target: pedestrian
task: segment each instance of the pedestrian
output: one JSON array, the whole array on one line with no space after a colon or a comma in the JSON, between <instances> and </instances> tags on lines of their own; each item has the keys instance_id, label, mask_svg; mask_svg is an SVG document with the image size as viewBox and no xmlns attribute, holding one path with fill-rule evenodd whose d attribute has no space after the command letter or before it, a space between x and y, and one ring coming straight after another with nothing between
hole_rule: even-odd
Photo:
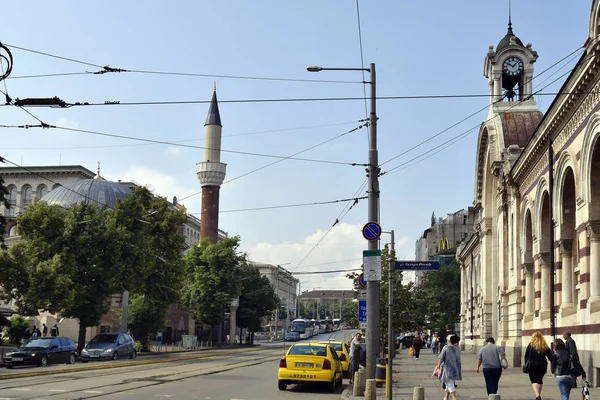
<instances>
[{"instance_id":1,"label":"pedestrian","mask_svg":"<svg viewBox=\"0 0 600 400\"><path fill-rule=\"evenodd\" d=\"M32 338L36 338L38 335L38 331L36 326L35 325L32 327L32 331L31 336Z\"/></svg>"},{"instance_id":2,"label":"pedestrian","mask_svg":"<svg viewBox=\"0 0 600 400\"><path fill-rule=\"evenodd\" d=\"M481 367L483 364L483 373L486 384L486 388L488 396L491 394L497 394L499 383L502 373L502 366L499 348L495 345L495 341L493 337L488 337L484 346L479 350L477 367L476 368L476 373L479 373Z\"/></svg>"},{"instance_id":3,"label":"pedestrian","mask_svg":"<svg viewBox=\"0 0 600 400\"><path fill-rule=\"evenodd\" d=\"M456 387L455 382L462 379L461 351L458 345L459 341L459 337L456 335L449 336L449 342L442 350L439 356L439 360L436 368L441 368L440 380L445 388L445 393L444 400L457 400L456 395Z\"/></svg>"},{"instance_id":4,"label":"pedestrian","mask_svg":"<svg viewBox=\"0 0 600 400\"><path fill-rule=\"evenodd\" d=\"M548 345L540 331L536 331L532 335L530 342L526 349L524 359L524 372L529 374L529 378L532 385L532 388L536 397L535 400L541 400L541 395L543 387L543 378L546 373L548 365L548 361L552 361L552 353Z\"/></svg>"},{"instance_id":5,"label":"pedestrian","mask_svg":"<svg viewBox=\"0 0 600 400\"><path fill-rule=\"evenodd\" d=\"M350 363L349 367L350 375L350 384L352 384L353 377L353 373L356 372L354 366L354 361L357 350L360 351L360 340L362 336L360 332L357 332L354 338L351 342L350 349Z\"/></svg>"},{"instance_id":6,"label":"pedestrian","mask_svg":"<svg viewBox=\"0 0 600 400\"><path fill-rule=\"evenodd\" d=\"M439 351L441 352L444 346L448 343L449 337L450 336L454 335L458 336L454 330L454 325L452 324L448 324L446 325L446 329L444 332L440 332L438 336L439 346Z\"/></svg>"},{"instance_id":7,"label":"pedestrian","mask_svg":"<svg viewBox=\"0 0 600 400\"><path fill-rule=\"evenodd\" d=\"M572 338L570 332L566 331L563 335L565 347L569 352L569 354L573 356L573 359L577 364L580 368L579 372L583 380L587 380L586 374L580 362L580 359L578 353L577 347L575 342Z\"/></svg>"},{"instance_id":8,"label":"pedestrian","mask_svg":"<svg viewBox=\"0 0 600 400\"><path fill-rule=\"evenodd\" d=\"M420 351L423 345L423 341L420 335L416 335L413 345L413 350L412 355L417 361L419 358Z\"/></svg>"},{"instance_id":9,"label":"pedestrian","mask_svg":"<svg viewBox=\"0 0 600 400\"><path fill-rule=\"evenodd\" d=\"M552 354L551 367L551 371L556 377L558 386L561 396L561 400L569 400L571 389L576 387L576 377L572 375L572 368L578 371L582 371L581 365L578 359L576 360L572 355L563 340L557 339L554 346L556 351Z\"/></svg>"},{"instance_id":10,"label":"pedestrian","mask_svg":"<svg viewBox=\"0 0 600 400\"><path fill-rule=\"evenodd\" d=\"M46 337L48 333L48 328L44 322L43 324L42 333L44 337Z\"/></svg>"},{"instance_id":11,"label":"pedestrian","mask_svg":"<svg viewBox=\"0 0 600 400\"><path fill-rule=\"evenodd\" d=\"M59 334L59 329L57 324L56 323L52 326L51 331L51 336L54 337L58 336Z\"/></svg>"},{"instance_id":12,"label":"pedestrian","mask_svg":"<svg viewBox=\"0 0 600 400\"><path fill-rule=\"evenodd\" d=\"M27 328L24 333L23 336L23 340L26 341L30 339L31 337L31 333L29 329L30 328Z\"/></svg>"},{"instance_id":13,"label":"pedestrian","mask_svg":"<svg viewBox=\"0 0 600 400\"><path fill-rule=\"evenodd\" d=\"M431 346L433 351L433 354L436 355L439 353L438 345L439 343L438 337L438 333L434 333L431 340L432 340Z\"/></svg>"}]
</instances>

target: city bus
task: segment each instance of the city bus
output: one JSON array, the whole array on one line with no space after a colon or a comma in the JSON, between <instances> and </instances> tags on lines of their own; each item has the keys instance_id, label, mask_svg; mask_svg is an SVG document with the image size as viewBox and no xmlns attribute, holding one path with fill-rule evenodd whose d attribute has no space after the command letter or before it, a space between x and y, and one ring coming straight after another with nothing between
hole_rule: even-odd
<instances>
[{"instance_id":1,"label":"city bus","mask_svg":"<svg viewBox=\"0 0 600 400\"><path fill-rule=\"evenodd\" d=\"M291 329L290 330L294 332L298 332L300 336L300 339L307 339L315 335L315 325L314 321L303 319L296 319L292 321Z\"/></svg>"}]
</instances>

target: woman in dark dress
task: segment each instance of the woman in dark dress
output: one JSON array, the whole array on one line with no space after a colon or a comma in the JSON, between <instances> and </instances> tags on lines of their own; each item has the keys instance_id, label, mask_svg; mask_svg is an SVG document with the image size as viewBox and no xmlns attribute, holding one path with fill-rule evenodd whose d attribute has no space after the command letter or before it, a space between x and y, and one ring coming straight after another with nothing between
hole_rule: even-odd
<instances>
[{"instance_id":1,"label":"woman in dark dress","mask_svg":"<svg viewBox=\"0 0 600 400\"><path fill-rule=\"evenodd\" d=\"M532 387L537 400L541 400L541 394L543 386L543 378L547 371L548 365L548 361L552 361L552 353L541 332L537 331L532 334L531 340L526 349L524 359L525 363L529 362L529 376Z\"/></svg>"}]
</instances>

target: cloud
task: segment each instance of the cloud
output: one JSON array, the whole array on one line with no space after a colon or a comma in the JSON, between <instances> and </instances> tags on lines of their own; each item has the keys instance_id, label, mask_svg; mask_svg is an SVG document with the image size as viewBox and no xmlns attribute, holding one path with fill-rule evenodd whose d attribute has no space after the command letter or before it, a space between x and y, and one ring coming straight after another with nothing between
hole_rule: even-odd
<instances>
[{"instance_id":1,"label":"cloud","mask_svg":"<svg viewBox=\"0 0 600 400\"><path fill-rule=\"evenodd\" d=\"M352 288L352 283L346 276L349 270L360 269L362 262L362 251L367 249L368 244L362 237L361 230L363 225L342 223L335 226L310 254L306 256L326 232L320 229L309 235L300 243L260 243L246 250L250 260L277 265L278 264L295 274L301 283L301 290L326 289L348 289ZM396 249L398 255L415 253L407 245L411 242L405 237L396 237ZM314 272L341 270L344 272L314 274ZM382 243L386 242L385 237Z\"/></svg>"},{"instance_id":2,"label":"cloud","mask_svg":"<svg viewBox=\"0 0 600 400\"><path fill-rule=\"evenodd\" d=\"M170 146L172 147L168 147L166 152L167 152L168 155L179 155L181 152L181 147L175 146Z\"/></svg>"}]
</instances>

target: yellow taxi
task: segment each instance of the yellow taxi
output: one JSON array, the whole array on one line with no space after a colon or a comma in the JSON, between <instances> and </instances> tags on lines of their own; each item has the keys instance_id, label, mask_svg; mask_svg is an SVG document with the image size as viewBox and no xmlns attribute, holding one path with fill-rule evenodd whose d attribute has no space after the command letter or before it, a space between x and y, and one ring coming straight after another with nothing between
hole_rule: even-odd
<instances>
[{"instance_id":1,"label":"yellow taxi","mask_svg":"<svg viewBox=\"0 0 600 400\"><path fill-rule=\"evenodd\" d=\"M278 390L286 390L287 386L291 384L316 382L327 383L330 391L335 391L336 386L341 385L343 381L343 376L342 363L335 350L331 345L324 343L313 342L297 343L289 347L285 355L280 361L278 373Z\"/></svg>"},{"instance_id":2,"label":"yellow taxi","mask_svg":"<svg viewBox=\"0 0 600 400\"><path fill-rule=\"evenodd\" d=\"M348 379L349 375L350 358L349 353L350 351L348 346L345 342L333 340L330 340L325 342L320 342L326 344L327 344L333 347L337 354L342 364L343 377Z\"/></svg>"}]
</instances>

